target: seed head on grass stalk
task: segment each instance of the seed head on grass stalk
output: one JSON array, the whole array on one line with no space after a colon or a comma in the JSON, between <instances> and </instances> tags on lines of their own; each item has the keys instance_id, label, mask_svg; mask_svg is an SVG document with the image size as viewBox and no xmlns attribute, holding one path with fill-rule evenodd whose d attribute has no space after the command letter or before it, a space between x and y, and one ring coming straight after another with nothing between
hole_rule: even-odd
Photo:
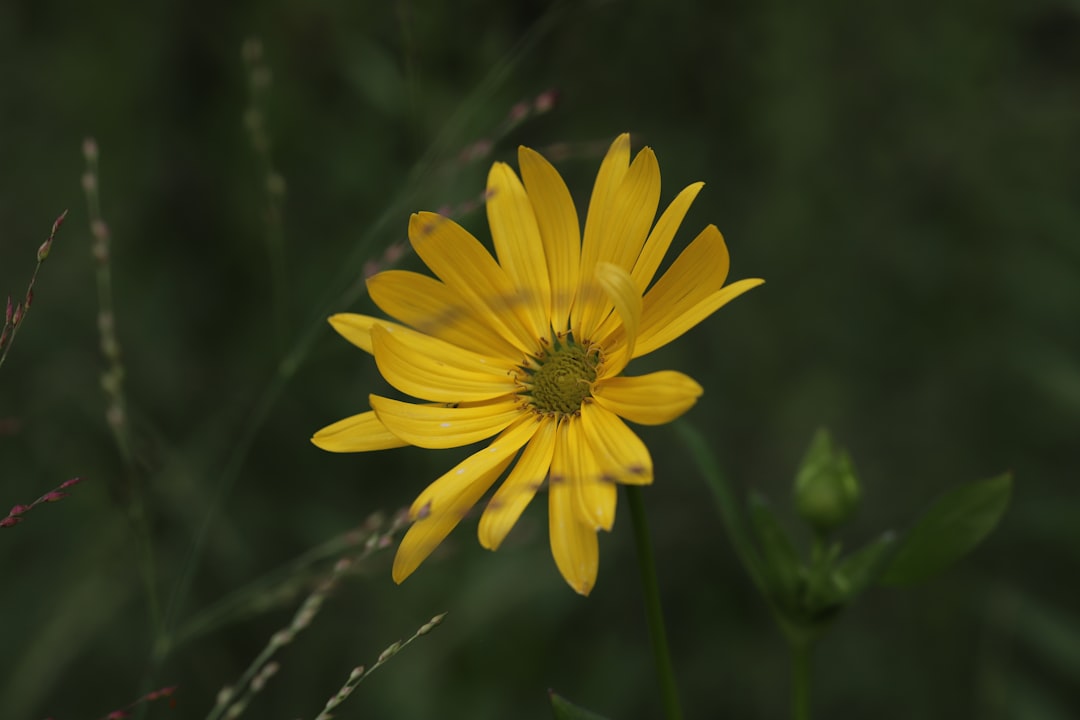
<instances>
[{"instance_id":1,"label":"seed head on grass stalk","mask_svg":"<svg viewBox=\"0 0 1080 720\"><path fill-rule=\"evenodd\" d=\"M649 450L623 420L651 426L672 421L692 406L703 390L694 379L672 370L631 377L622 374L629 362L671 342L762 280L741 280L725 286L730 257L717 227L708 225L654 284L653 278L702 182L687 186L653 224L660 197L660 172L653 150L644 147L631 162L629 134L615 139L600 167L582 234L570 192L554 167L535 150L519 148L520 178L506 163L495 163L489 172L486 206L496 257L492 257L475 237L451 220L432 213L415 213L409 222L409 243L437 278L398 269L379 273L366 281L373 301L397 322L356 314L334 314L329 323L345 338L373 356L382 376L399 391L428 403L419 405L371 394L371 411L346 418L316 432L315 445L332 452L358 452L413 445L428 448L457 448L496 436L495 440L432 483L410 507L413 524L399 547L392 572L397 583L409 576L509 468L507 476L486 507L479 522L480 544L496 550L547 478L551 548L558 569L572 589L586 596L595 584L599 564L597 533L614 525L617 484L646 485L654 479Z\"/></svg>"},{"instance_id":2,"label":"seed head on grass stalk","mask_svg":"<svg viewBox=\"0 0 1080 720\"><path fill-rule=\"evenodd\" d=\"M67 215L67 209L54 221L50 234L39 247L36 254L36 265L28 285L22 302L13 302L10 294L6 300L3 325L0 329L0 367L2 367L19 330L24 323L25 318L33 303L34 297L34 287L41 267L49 255L56 235Z\"/></svg>"},{"instance_id":3,"label":"seed head on grass stalk","mask_svg":"<svg viewBox=\"0 0 1080 720\"><path fill-rule=\"evenodd\" d=\"M330 713L335 710L347 699L363 680L419 637L426 635L441 624L447 613L443 613L434 617L427 623L420 628L409 638L404 641L395 642L380 654L376 663L369 667L359 666L353 669L345 683L327 702L324 708L314 720L332 720L335 716Z\"/></svg>"},{"instance_id":4,"label":"seed head on grass stalk","mask_svg":"<svg viewBox=\"0 0 1080 720\"><path fill-rule=\"evenodd\" d=\"M207 720L232 720L240 716L247 708L253 699L265 686L268 680L278 672L279 665L271 660L281 649L292 643L296 636L308 628L320 611L326 599L337 586L341 578L353 566L353 560L344 556L336 562L331 572L305 599L288 625L274 633L267 644L251 663L234 685L223 687L219 693L215 704L207 716Z\"/></svg>"},{"instance_id":5,"label":"seed head on grass stalk","mask_svg":"<svg viewBox=\"0 0 1080 720\"><path fill-rule=\"evenodd\" d=\"M57 502L69 496L68 489L84 480L80 477L75 477L63 483L53 490L46 493L28 505L17 504L12 507L6 516L0 519L0 528L13 527L22 522L24 515L37 506L41 504Z\"/></svg>"},{"instance_id":6,"label":"seed head on grass stalk","mask_svg":"<svg viewBox=\"0 0 1080 720\"><path fill-rule=\"evenodd\" d=\"M168 698L170 707L176 707L175 695L179 686L167 686L149 692L122 708L112 711L101 717L97 720L126 720L133 717L141 705ZM52 717L48 717L44 720L59 720Z\"/></svg>"}]
</instances>

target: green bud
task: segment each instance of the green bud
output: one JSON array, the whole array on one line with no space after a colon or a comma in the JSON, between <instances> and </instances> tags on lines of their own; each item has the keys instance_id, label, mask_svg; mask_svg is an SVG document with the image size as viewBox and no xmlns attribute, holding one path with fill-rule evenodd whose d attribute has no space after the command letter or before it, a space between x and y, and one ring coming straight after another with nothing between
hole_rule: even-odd
<instances>
[{"instance_id":1,"label":"green bud","mask_svg":"<svg viewBox=\"0 0 1080 720\"><path fill-rule=\"evenodd\" d=\"M797 474L794 486L795 502L800 516L820 534L826 534L845 523L857 508L861 494L851 461L846 452L834 448L828 432L822 428L815 436Z\"/></svg>"}]
</instances>

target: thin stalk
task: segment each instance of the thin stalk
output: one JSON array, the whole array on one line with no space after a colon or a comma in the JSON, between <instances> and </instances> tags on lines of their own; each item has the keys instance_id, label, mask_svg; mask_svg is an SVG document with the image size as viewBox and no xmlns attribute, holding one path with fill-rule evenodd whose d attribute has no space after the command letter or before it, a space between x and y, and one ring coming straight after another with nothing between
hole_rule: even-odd
<instances>
[{"instance_id":1,"label":"thin stalk","mask_svg":"<svg viewBox=\"0 0 1080 720\"><path fill-rule=\"evenodd\" d=\"M263 55L262 44L257 38L249 38L243 45L243 56L248 75L248 104L244 114L244 121L252 148L259 162L264 186L265 206L265 240L271 272L276 346L279 355L284 350L288 326L287 263L283 222L286 183L274 164L271 139L266 126L265 115L266 96L271 84L272 72Z\"/></svg>"},{"instance_id":2,"label":"thin stalk","mask_svg":"<svg viewBox=\"0 0 1080 720\"><path fill-rule=\"evenodd\" d=\"M34 295L33 291L41 266L48 257L57 232L68 214L66 209L54 222L50 234L37 251L37 263L27 288L24 300L21 304L17 302L13 309L10 296L7 297L4 320L0 334L0 367L2 367L10 350L12 344L31 307Z\"/></svg>"},{"instance_id":3,"label":"thin stalk","mask_svg":"<svg viewBox=\"0 0 1080 720\"><path fill-rule=\"evenodd\" d=\"M681 720L682 715L673 668L668 647L653 553L640 488L635 486L625 486L633 526L651 642L666 716L667 720Z\"/></svg>"},{"instance_id":4,"label":"thin stalk","mask_svg":"<svg viewBox=\"0 0 1080 720\"><path fill-rule=\"evenodd\" d=\"M145 502L144 480L137 466L133 445L124 384L125 369L123 365L121 347L117 337L111 273L110 235L102 214L98 174L98 147L94 139L86 138L83 149L86 166L83 181L92 238L92 254L95 260L98 301L98 326L101 351L108 366L100 378L107 402L105 416L125 470L121 496L125 502L147 603L150 622L156 636L161 631L162 615L157 586L155 554Z\"/></svg>"},{"instance_id":5,"label":"thin stalk","mask_svg":"<svg viewBox=\"0 0 1080 720\"><path fill-rule=\"evenodd\" d=\"M790 640L789 644L792 652L792 720L810 720L811 716L810 707L811 683L811 664L812 642L804 641Z\"/></svg>"}]
</instances>

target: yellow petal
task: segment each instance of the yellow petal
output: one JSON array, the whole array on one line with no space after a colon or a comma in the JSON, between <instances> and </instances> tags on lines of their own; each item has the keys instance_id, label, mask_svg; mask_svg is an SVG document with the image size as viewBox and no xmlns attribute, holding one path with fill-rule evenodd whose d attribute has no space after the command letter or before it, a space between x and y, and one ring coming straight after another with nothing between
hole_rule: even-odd
<instances>
[{"instance_id":1,"label":"yellow petal","mask_svg":"<svg viewBox=\"0 0 1080 720\"><path fill-rule=\"evenodd\" d=\"M602 297L602 291L592 283L596 264L602 257L603 244L619 241L608 233L608 224L612 219L617 193L629 169L630 151L630 140L628 132L615 138L602 162L594 186L586 218L581 252L580 275L586 282L578 291L579 296L584 293ZM594 324L600 312L592 302L582 302L580 300L573 305L571 325L580 340L590 339L582 318L588 316Z\"/></svg>"},{"instance_id":2,"label":"yellow petal","mask_svg":"<svg viewBox=\"0 0 1080 720\"><path fill-rule=\"evenodd\" d=\"M684 188L663 213L650 234L633 268L631 275L640 293L644 293L651 282L669 247L687 211L704 184L699 182ZM621 321L617 314L609 314L595 334L597 341L602 342L613 335Z\"/></svg>"},{"instance_id":3,"label":"yellow petal","mask_svg":"<svg viewBox=\"0 0 1080 720\"><path fill-rule=\"evenodd\" d=\"M454 367L472 372L491 373L502 376L512 372L518 367L519 360L512 357L490 355L463 348L426 334L398 324L375 321L374 325L380 325L379 332L392 337L413 351L438 359Z\"/></svg>"},{"instance_id":4,"label":"yellow petal","mask_svg":"<svg viewBox=\"0 0 1080 720\"><path fill-rule=\"evenodd\" d=\"M541 486L550 468L555 440L556 421L550 418L544 418L508 476L490 500L480 520L478 531L480 545L493 551L498 548Z\"/></svg>"},{"instance_id":5,"label":"yellow petal","mask_svg":"<svg viewBox=\"0 0 1080 720\"><path fill-rule=\"evenodd\" d=\"M392 331L380 323L372 326L371 335L376 363L382 376L397 389L415 397L440 402L482 401L513 393L518 389L514 378L507 370L491 366L488 359L412 331L403 332L400 326Z\"/></svg>"},{"instance_id":6,"label":"yellow petal","mask_svg":"<svg viewBox=\"0 0 1080 720\"><path fill-rule=\"evenodd\" d=\"M574 488L579 520L595 530L610 531L614 523L616 503L616 485L607 475L602 472L594 453L580 427L581 418L570 417L565 420L566 428L564 439L567 448L566 454L569 476L568 480Z\"/></svg>"},{"instance_id":7,"label":"yellow petal","mask_svg":"<svg viewBox=\"0 0 1080 720\"><path fill-rule=\"evenodd\" d=\"M610 207L601 224L594 226L599 236L597 243L599 247L596 264L611 263L629 272L635 265L655 215L660 195L660 175L657 160L652 150L647 147L640 151L628 170L613 198ZM610 313L611 303L584 306L580 319L580 329L584 338L596 338L597 327Z\"/></svg>"},{"instance_id":8,"label":"yellow petal","mask_svg":"<svg viewBox=\"0 0 1080 720\"><path fill-rule=\"evenodd\" d=\"M410 515L414 522L404 537L395 557L392 573L395 582L400 583L411 574L460 521L468 511L491 486L508 466L517 452L534 434L539 423L535 417L529 415L505 430L486 448L467 458L427 487L414 502L410 510Z\"/></svg>"},{"instance_id":9,"label":"yellow petal","mask_svg":"<svg viewBox=\"0 0 1080 720\"><path fill-rule=\"evenodd\" d=\"M587 403L582 407L581 424L582 432L593 452L604 480L626 484L642 485L651 484L653 480L652 460L647 448L637 435L617 416L597 403Z\"/></svg>"},{"instance_id":10,"label":"yellow petal","mask_svg":"<svg viewBox=\"0 0 1080 720\"><path fill-rule=\"evenodd\" d=\"M714 225L708 225L687 247L645 296L645 316L643 320L643 330L670 320L668 314L661 311L688 298L688 307L722 287L726 279L730 263L729 255L721 233Z\"/></svg>"},{"instance_id":11,"label":"yellow petal","mask_svg":"<svg viewBox=\"0 0 1080 720\"><path fill-rule=\"evenodd\" d=\"M604 262L597 265L596 272L597 281L614 307L622 323L622 341L615 352L604 360L603 376L613 376L622 371L633 356L634 347L639 330L642 311L642 299L640 293L628 272L624 269L611 263Z\"/></svg>"},{"instance_id":12,"label":"yellow petal","mask_svg":"<svg viewBox=\"0 0 1080 720\"><path fill-rule=\"evenodd\" d=\"M591 271L596 262L602 258L602 245L611 240L603 231L611 219L615 206L617 194L629 169L630 159L630 137L628 133L623 133L616 138L609 148L602 162L594 185L586 218L584 237L582 247L582 268Z\"/></svg>"},{"instance_id":13,"label":"yellow petal","mask_svg":"<svg viewBox=\"0 0 1080 720\"><path fill-rule=\"evenodd\" d=\"M374 355L371 336L373 327L377 325L413 350L438 358L458 368L471 371L492 372L501 375L511 372L518 364L517 355L496 356L479 353L460 347L395 322L369 316L349 313L341 313L330 317L329 322L336 331L355 345Z\"/></svg>"},{"instance_id":14,"label":"yellow petal","mask_svg":"<svg viewBox=\"0 0 1080 720\"><path fill-rule=\"evenodd\" d=\"M669 342L702 320L706 315L696 316L691 325L681 323L680 317L692 311L701 303L703 308L715 304L714 294L721 290L729 269L729 255L722 236L714 225L708 225L681 254L644 297L640 330L632 357L639 357ZM616 328L605 341L605 346L610 352L627 340L622 329ZM736 295L750 288L736 290ZM724 303L732 298L725 295ZM676 326L680 328L677 332L672 332Z\"/></svg>"},{"instance_id":15,"label":"yellow petal","mask_svg":"<svg viewBox=\"0 0 1080 720\"><path fill-rule=\"evenodd\" d=\"M524 310L535 338L547 337L550 333L551 297L546 258L537 220L524 187L512 169L504 163L494 163L488 177L486 209L494 246L500 265L526 299Z\"/></svg>"},{"instance_id":16,"label":"yellow petal","mask_svg":"<svg viewBox=\"0 0 1080 720\"><path fill-rule=\"evenodd\" d=\"M704 185L701 181L683 189L662 214L649 236L631 272L640 293L644 293L668 250L676 232L680 226L690 206Z\"/></svg>"},{"instance_id":17,"label":"yellow petal","mask_svg":"<svg viewBox=\"0 0 1080 720\"><path fill-rule=\"evenodd\" d=\"M674 371L661 371L642 376L632 377L623 376L608 378L596 383L591 394L600 406L630 421L645 425L657 425L667 423L679 417L694 404L703 391L702 387L687 375Z\"/></svg>"},{"instance_id":18,"label":"yellow petal","mask_svg":"<svg viewBox=\"0 0 1080 720\"><path fill-rule=\"evenodd\" d=\"M578 502L574 486L568 474L570 470L565 439L565 421L560 425L553 458L549 488L549 531L552 553L557 566L564 579L579 594L588 595L594 585L598 571L599 557L596 530L580 520L578 514Z\"/></svg>"},{"instance_id":19,"label":"yellow petal","mask_svg":"<svg viewBox=\"0 0 1080 720\"><path fill-rule=\"evenodd\" d=\"M642 330L634 354L637 358L673 341L711 315L724 305L745 292L764 283L763 279L744 279L731 284L711 294L690 308L683 302L679 302L667 308L657 308L656 315L665 318L668 322L654 322L648 330Z\"/></svg>"},{"instance_id":20,"label":"yellow petal","mask_svg":"<svg viewBox=\"0 0 1080 720\"><path fill-rule=\"evenodd\" d=\"M490 324L505 340L526 353L539 352L539 339L527 321L526 307L536 300L525 296L524 289L516 288L505 272L477 240L457 223L433 213L416 213L410 218L409 233L410 241L417 254L434 273L480 317Z\"/></svg>"},{"instance_id":21,"label":"yellow petal","mask_svg":"<svg viewBox=\"0 0 1080 720\"><path fill-rule=\"evenodd\" d=\"M455 495L444 498L436 510L433 506L430 512L416 519L403 538L394 559L392 576L395 583L401 583L418 567L458 524L507 467L512 459L512 455L503 458L485 471L472 477L471 483Z\"/></svg>"},{"instance_id":22,"label":"yellow petal","mask_svg":"<svg viewBox=\"0 0 1080 720\"><path fill-rule=\"evenodd\" d=\"M372 355L371 328L376 323L393 326L398 324L383 319L351 313L339 313L329 317L328 322L338 333L351 343Z\"/></svg>"},{"instance_id":23,"label":"yellow petal","mask_svg":"<svg viewBox=\"0 0 1080 720\"><path fill-rule=\"evenodd\" d=\"M389 315L425 334L444 340L460 347L478 350L489 356L520 359L520 351L501 337L490 325L476 315L471 307L439 280L418 273L401 270L390 270L376 274L367 280L368 293L377 306Z\"/></svg>"},{"instance_id":24,"label":"yellow petal","mask_svg":"<svg viewBox=\"0 0 1080 720\"><path fill-rule=\"evenodd\" d=\"M401 447L409 444L392 433L377 419L374 412L369 411L343 419L317 431L310 441L318 447L329 452L360 452Z\"/></svg>"},{"instance_id":25,"label":"yellow petal","mask_svg":"<svg viewBox=\"0 0 1080 720\"><path fill-rule=\"evenodd\" d=\"M636 263L656 215L661 191L661 182L659 166L655 154L651 148L645 146L637 155L631 164L614 198L610 216L606 220L607 237L602 239L599 262L610 262L630 271Z\"/></svg>"},{"instance_id":26,"label":"yellow petal","mask_svg":"<svg viewBox=\"0 0 1080 720\"><path fill-rule=\"evenodd\" d=\"M543 157L531 149L519 147L519 163L524 184L535 213L543 245L551 291L551 327L558 333L566 332L568 326L570 309L573 303L578 283L581 247L580 229L576 208L564 181L552 165Z\"/></svg>"},{"instance_id":27,"label":"yellow petal","mask_svg":"<svg viewBox=\"0 0 1080 720\"><path fill-rule=\"evenodd\" d=\"M410 509L410 514L413 519L430 514L438 514L447 501L470 487L475 479L512 456L535 435L540 422L539 416L530 414L517 420L507 428L493 441L486 447L470 456L428 486L416 499Z\"/></svg>"},{"instance_id":28,"label":"yellow petal","mask_svg":"<svg viewBox=\"0 0 1080 720\"><path fill-rule=\"evenodd\" d=\"M464 407L448 407L444 405L423 405L403 402L371 394L370 403L378 418L392 434L413 445L431 449L439 449L464 446L491 437L522 415L521 400L517 395L496 399L486 403Z\"/></svg>"}]
</instances>

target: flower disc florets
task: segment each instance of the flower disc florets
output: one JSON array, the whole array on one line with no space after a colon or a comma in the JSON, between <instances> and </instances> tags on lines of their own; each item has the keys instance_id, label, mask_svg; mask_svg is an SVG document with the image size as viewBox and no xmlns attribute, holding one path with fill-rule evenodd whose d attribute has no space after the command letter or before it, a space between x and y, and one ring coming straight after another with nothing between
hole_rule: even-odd
<instances>
[{"instance_id":1,"label":"flower disc florets","mask_svg":"<svg viewBox=\"0 0 1080 720\"><path fill-rule=\"evenodd\" d=\"M591 388L597 377L597 367L599 360L597 353L568 340L556 344L550 352L536 361L537 366L528 370L525 384L529 391L532 407L542 414L563 414L568 415L580 412L582 403L591 395Z\"/></svg>"}]
</instances>

